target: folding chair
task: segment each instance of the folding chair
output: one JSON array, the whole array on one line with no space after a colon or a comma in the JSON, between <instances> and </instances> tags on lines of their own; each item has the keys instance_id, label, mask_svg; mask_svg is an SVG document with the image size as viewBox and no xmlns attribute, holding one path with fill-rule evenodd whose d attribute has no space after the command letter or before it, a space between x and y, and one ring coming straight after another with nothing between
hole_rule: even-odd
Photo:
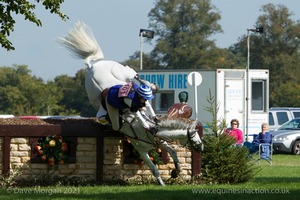
<instances>
[{"instance_id":1,"label":"folding chair","mask_svg":"<svg viewBox=\"0 0 300 200\"><path fill-rule=\"evenodd\" d=\"M245 142L244 145L249 151L249 155L248 155L252 160L256 161L260 166L260 160L264 160L268 162L271 166L272 164L272 152L273 148L272 141L270 145L270 143L261 143L257 146L249 142ZM253 141L259 135L257 134L253 134Z\"/></svg>"},{"instance_id":2,"label":"folding chair","mask_svg":"<svg viewBox=\"0 0 300 200\"><path fill-rule=\"evenodd\" d=\"M264 160L268 162L270 165L271 167L272 165L272 158L273 146L271 142L271 144L269 143L263 143L259 144L259 149L258 158L257 160L260 166L260 160Z\"/></svg>"}]
</instances>

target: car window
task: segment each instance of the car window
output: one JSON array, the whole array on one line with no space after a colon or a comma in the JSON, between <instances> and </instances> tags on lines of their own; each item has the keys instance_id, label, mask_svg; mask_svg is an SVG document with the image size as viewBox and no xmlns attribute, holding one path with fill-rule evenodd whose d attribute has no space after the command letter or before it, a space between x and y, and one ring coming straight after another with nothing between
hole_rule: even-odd
<instances>
[{"instance_id":1,"label":"car window","mask_svg":"<svg viewBox=\"0 0 300 200\"><path fill-rule=\"evenodd\" d=\"M269 125L272 126L274 125L274 119L272 113L269 112Z\"/></svg>"},{"instance_id":2,"label":"car window","mask_svg":"<svg viewBox=\"0 0 300 200\"><path fill-rule=\"evenodd\" d=\"M290 120L292 121L287 122L280 127L279 129L282 130L289 130L300 129L300 119L293 119L295 120Z\"/></svg>"},{"instance_id":3,"label":"car window","mask_svg":"<svg viewBox=\"0 0 300 200\"><path fill-rule=\"evenodd\" d=\"M300 112L293 111L295 112L293 112L294 118L296 118L300 117Z\"/></svg>"},{"instance_id":4,"label":"car window","mask_svg":"<svg viewBox=\"0 0 300 200\"><path fill-rule=\"evenodd\" d=\"M281 125L288 121L289 119L287 115L287 112L276 112L276 115L278 120L278 124Z\"/></svg>"}]
</instances>

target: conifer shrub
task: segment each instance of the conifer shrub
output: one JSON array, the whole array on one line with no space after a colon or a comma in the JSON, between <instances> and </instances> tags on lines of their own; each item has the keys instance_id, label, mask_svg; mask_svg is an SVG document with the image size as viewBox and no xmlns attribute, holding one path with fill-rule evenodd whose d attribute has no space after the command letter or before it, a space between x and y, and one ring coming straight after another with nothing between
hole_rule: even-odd
<instances>
[{"instance_id":1,"label":"conifer shrub","mask_svg":"<svg viewBox=\"0 0 300 200\"><path fill-rule=\"evenodd\" d=\"M249 156L249 151L246 147L240 146L235 146L235 139L228 135L223 133L226 127L226 121L223 119L217 119L217 114L219 107L209 91L209 96L207 100L210 106L205 109L210 112L212 118L211 122L204 122L208 127L203 137L204 145L204 150L202 153L202 159L201 178L202 182L212 184L219 184L230 183L228 184L242 183L246 182L252 179L259 169L255 164L253 160Z\"/></svg>"}]
</instances>

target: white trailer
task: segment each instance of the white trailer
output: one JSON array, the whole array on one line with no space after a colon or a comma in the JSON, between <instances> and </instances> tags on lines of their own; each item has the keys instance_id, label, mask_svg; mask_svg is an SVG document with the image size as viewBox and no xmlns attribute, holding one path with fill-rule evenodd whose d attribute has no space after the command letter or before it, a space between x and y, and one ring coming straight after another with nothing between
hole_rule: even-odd
<instances>
[{"instance_id":1,"label":"white trailer","mask_svg":"<svg viewBox=\"0 0 300 200\"><path fill-rule=\"evenodd\" d=\"M151 103L154 109L157 114L166 114L169 107L173 104L179 102L178 95L181 91L187 91L189 94L188 104L194 108L192 118L200 120L203 124L205 126L207 122L211 121L212 117L205 109L210 106L207 100L210 91L215 100L215 106L219 105L219 110L217 114L217 119L225 119L229 127L230 120L235 118L239 120L240 124L239 128L243 131L245 138L251 141L252 139L251 135L260 133L261 127L261 123L268 122L269 94L269 71L262 69L251 69L248 71L244 69L216 69L214 70L182 70L176 71L172 70L148 70L140 71L138 72L141 78L158 84L160 88L159 92L155 94L155 97ZM202 76L202 83L196 88L197 94L197 98L195 95L195 87L188 84L188 75L192 72L199 72ZM195 107L199 110L195 111ZM196 112L198 116L194 116Z\"/></svg>"}]
</instances>

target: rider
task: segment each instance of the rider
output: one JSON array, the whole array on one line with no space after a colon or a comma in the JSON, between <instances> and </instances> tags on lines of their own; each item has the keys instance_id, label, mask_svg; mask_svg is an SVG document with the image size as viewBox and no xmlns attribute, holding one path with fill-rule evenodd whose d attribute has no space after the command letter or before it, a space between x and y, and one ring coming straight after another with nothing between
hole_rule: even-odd
<instances>
[{"instance_id":1,"label":"rider","mask_svg":"<svg viewBox=\"0 0 300 200\"><path fill-rule=\"evenodd\" d=\"M171 119L180 118L187 118L187 119L191 117L192 115L192 108L187 104L188 98L188 92L184 91L181 91L178 96L180 103L176 103L169 107L167 115L168 118L173 118Z\"/></svg>"},{"instance_id":2,"label":"rider","mask_svg":"<svg viewBox=\"0 0 300 200\"><path fill-rule=\"evenodd\" d=\"M156 129L149 126L141 114L140 109L146 106L146 101L154 98L152 90L149 86L141 84L139 87L136 83L130 82L124 85L116 85L110 88L109 89L106 98L106 106L109 117L112 125L112 129L117 131L120 129L119 118L119 110L130 109L131 112L136 113L136 116L142 124L144 128L148 130L152 133L156 133Z\"/></svg>"}]
</instances>

